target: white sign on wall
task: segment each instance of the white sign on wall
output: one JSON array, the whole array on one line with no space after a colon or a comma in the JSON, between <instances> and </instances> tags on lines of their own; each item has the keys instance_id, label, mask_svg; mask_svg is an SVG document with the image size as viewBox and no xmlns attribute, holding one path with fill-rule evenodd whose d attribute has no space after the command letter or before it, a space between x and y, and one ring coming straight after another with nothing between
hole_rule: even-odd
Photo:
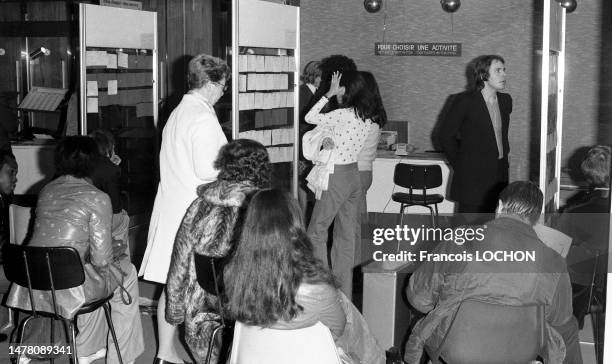
<instances>
[{"instance_id":1,"label":"white sign on wall","mask_svg":"<svg viewBox=\"0 0 612 364\"><path fill-rule=\"evenodd\" d=\"M142 2L140 1L128 0L100 0L100 5L105 6L118 7L130 9L135 10L142 10Z\"/></svg>"}]
</instances>

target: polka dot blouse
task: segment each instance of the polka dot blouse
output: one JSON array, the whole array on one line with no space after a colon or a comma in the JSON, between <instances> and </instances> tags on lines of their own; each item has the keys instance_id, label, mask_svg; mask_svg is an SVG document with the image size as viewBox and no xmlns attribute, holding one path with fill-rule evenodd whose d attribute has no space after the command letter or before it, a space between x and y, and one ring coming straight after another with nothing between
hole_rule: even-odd
<instances>
[{"instance_id":1,"label":"polka dot blouse","mask_svg":"<svg viewBox=\"0 0 612 364\"><path fill-rule=\"evenodd\" d=\"M352 108L344 108L335 110L328 113L320 113L321 109L326 105L329 100L325 97L322 97L305 116L305 121L311 124L334 127L336 158L335 164L348 164L357 162L359 153L362 149L366 140L371 122L369 119L364 121L357 116Z\"/></svg>"}]
</instances>

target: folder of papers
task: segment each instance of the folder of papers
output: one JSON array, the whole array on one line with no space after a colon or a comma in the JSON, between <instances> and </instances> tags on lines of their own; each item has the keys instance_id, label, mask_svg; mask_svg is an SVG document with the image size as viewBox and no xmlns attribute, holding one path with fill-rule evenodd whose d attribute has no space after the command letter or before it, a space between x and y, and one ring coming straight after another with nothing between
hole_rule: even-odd
<instances>
[{"instance_id":1,"label":"folder of papers","mask_svg":"<svg viewBox=\"0 0 612 364\"><path fill-rule=\"evenodd\" d=\"M533 227L536 233L541 241L550 248L556 251L565 258L567 255L572 241L571 237L557 230L542 224L538 223Z\"/></svg>"}]
</instances>

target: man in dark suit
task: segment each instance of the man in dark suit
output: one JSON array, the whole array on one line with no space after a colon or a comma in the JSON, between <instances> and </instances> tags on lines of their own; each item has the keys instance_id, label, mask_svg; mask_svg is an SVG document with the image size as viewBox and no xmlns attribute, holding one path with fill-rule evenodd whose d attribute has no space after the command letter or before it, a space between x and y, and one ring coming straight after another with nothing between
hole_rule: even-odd
<instances>
[{"instance_id":1,"label":"man in dark suit","mask_svg":"<svg viewBox=\"0 0 612 364\"><path fill-rule=\"evenodd\" d=\"M476 89L457 95L440 129L440 142L453 169L453 174L450 197L459 204L458 213L494 213L499 193L508 185L508 154L509 150L508 135L509 118L512 111L512 99L509 94L500 92L505 88L506 82L505 60L496 54L477 57L474 64L474 73Z\"/></svg>"}]
</instances>

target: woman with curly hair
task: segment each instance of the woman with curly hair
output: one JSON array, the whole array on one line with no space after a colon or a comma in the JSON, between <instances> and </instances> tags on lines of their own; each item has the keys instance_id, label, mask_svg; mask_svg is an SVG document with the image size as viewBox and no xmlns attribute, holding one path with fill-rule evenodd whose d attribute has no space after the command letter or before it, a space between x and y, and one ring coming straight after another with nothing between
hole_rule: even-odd
<instances>
[{"instance_id":1,"label":"woman with curly hair","mask_svg":"<svg viewBox=\"0 0 612 364\"><path fill-rule=\"evenodd\" d=\"M213 166L220 171L216 181L199 186L197 198L192 202L183 219L176 237L171 258L166 288L167 299L165 317L167 322L173 325L185 323L185 339L197 363L204 362L207 353L210 336L214 328L209 319L216 317L217 297L210 295L201 288L197 281L194 258L194 253L212 257L224 257L231 251L234 238L240 229L241 216L249 196L256 191L269 185L270 166L268 154L264 146L255 141L247 139L237 139L222 147ZM214 345L211 358L213 363L218 361L220 345Z\"/></svg>"},{"instance_id":2,"label":"woman with curly hair","mask_svg":"<svg viewBox=\"0 0 612 364\"><path fill-rule=\"evenodd\" d=\"M226 308L231 318L248 325L290 330L311 326L319 321L329 328L343 363L382 364L385 360L384 353L371 334L362 316L345 295L336 288L334 277L321 261L314 256L313 247L304 230L298 202L286 192L274 189L266 189L255 194L249 203L240 237L231 260L227 263L224 273L224 284L227 301Z\"/></svg>"}]
</instances>

